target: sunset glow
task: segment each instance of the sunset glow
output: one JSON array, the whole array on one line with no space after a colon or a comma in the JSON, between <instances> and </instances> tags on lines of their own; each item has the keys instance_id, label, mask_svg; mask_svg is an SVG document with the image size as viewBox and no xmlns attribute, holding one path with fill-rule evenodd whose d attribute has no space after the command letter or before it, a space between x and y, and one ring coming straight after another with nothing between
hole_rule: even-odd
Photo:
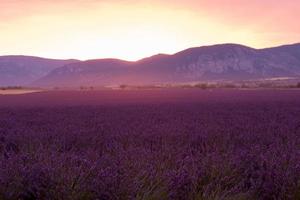
<instances>
[{"instance_id":1,"label":"sunset glow","mask_svg":"<svg viewBox=\"0 0 300 200\"><path fill-rule=\"evenodd\" d=\"M112 57L130 60L135 60L158 53L173 53L190 47L221 43L238 43L258 48L274 46L289 43L295 43L300 41L300 28L298 20L300 7L300 2L293 0L267 0L263 1L255 0L250 1L242 0L220 0L216 1L204 0L190 0L164 1L160 0L148 1L126 0L59 0L29 0L25 1L15 0L2 0L0 4L0 46L1 44L0 55L9 55L14 54L31 55L54 58L69 58L86 59Z\"/></svg>"}]
</instances>

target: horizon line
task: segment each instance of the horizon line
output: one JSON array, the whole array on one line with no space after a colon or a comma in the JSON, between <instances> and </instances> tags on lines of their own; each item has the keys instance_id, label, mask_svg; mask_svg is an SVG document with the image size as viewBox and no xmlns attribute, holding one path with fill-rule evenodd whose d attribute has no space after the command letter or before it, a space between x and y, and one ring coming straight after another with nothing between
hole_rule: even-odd
<instances>
[{"instance_id":1,"label":"horizon line","mask_svg":"<svg viewBox=\"0 0 300 200\"><path fill-rule=\"evenodd\" d=\"M172 54L164 53L159 53L153 54L149 56L143 57L139 59L135 60L129 60L111 57L106 57L100 58L102 57L96 58L87 59L67 58L54 58L39 56L32 55L18 54L14 54L0 55L0 59L2 57L29 57L42 59L57 60L75 60L81 62L97 60L117 60L127 62L136 62L140 61L144 59L150 58L154 56L161 55L167 55L171 56L190 49L200 48L217 46L228 45L244 46L244 47L252 49L259 50L269 49L283 47L285 46L300 45L300 40L299 42L284 44L282 44L274 46L260 48L256 48L249 46L237 43L220 43L208 45L196 46L187 48L179 51Z\"/></svg>"}]
</instances>

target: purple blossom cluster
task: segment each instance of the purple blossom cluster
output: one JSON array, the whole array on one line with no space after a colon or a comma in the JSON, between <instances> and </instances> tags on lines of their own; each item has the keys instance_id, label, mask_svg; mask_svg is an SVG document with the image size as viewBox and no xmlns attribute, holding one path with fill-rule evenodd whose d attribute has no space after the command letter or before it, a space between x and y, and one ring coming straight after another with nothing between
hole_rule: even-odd
<instances>
[{"instance_id":1,"label":"purple blossom cluster","mask_svg":"<svg viewBox=\"0 0 300 200\"><path fill-rule=\"evenodd\" d=\"M186 103L114 105L90 106L69 106L18 108L0 108L0 199L7 200L15 199L88 200L125 200L129 199L146 200L166 199L175 200L212 199L233 200L260 199L264 200L275 199L300 199L300 100L283 101L279 99L267 101L243 101L235 100L221 102L208 101Z\"/></svg>"}]
</instances>

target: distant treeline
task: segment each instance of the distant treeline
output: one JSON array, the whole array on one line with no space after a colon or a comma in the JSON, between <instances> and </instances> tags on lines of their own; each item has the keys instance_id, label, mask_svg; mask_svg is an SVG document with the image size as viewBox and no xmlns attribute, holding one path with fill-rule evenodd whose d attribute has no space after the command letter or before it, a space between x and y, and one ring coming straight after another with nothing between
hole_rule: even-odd
<instances>
[{"instance_id":1,"label":"distant treeline","mask_svg":"<svg viewBox=\"0 0 300 200\"><path fill-rule=\"evenodd\" d=\"M150 89L169 88L193 88L206 89L227 88L300 88L300 82L292 84L284 83L264 82L259 82L239 83L228 83L225 82L221 83L207 83L187 84L175 84L155 85L129 85L123 84L119 86L119 89Z\"/></svg>"},{"instance_id":2,"label":"distant treeline","mask_svg":"<svg viewBox=\"0 0 300 200\"><path fill-rule=\"evenodd\" d=\"M19 90L24 88L21 86L6 86L4 87L0 87L0 90Z\"/></svg>"}]
</instances>

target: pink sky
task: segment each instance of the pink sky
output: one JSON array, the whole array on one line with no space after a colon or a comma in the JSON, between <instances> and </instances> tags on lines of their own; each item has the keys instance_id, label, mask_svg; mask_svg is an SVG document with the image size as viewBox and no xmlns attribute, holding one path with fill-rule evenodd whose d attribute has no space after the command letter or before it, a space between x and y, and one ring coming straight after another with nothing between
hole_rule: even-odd
<instances>
[{"instance_id":1,"label":"pink sky","mask_svg":"<svg viewBox=\"0 0 300 200\"><path fill-rule=\"evenodd\" d=\"M294 0L196 0L144 0L54 0L0 0L0 46L0 55L16 54L31 55L55 58L75 58L84 59L114 57L130 60L134 60L157 53L173 53L189 47L222 43L239 43L258 48L274 46L284 44L300 42L300 27L299 23L300 13L300 1Z\"/></svg>"}]
</instances>

